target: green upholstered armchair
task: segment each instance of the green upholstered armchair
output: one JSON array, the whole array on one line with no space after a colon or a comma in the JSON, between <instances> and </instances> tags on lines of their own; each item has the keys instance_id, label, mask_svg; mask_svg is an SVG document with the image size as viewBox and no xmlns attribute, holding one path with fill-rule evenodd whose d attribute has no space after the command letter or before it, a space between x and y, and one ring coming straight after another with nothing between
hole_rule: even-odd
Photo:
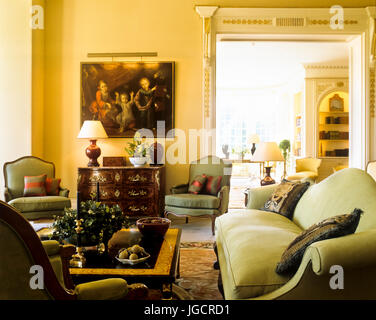
<instances>
[{"instance_id":1,"label":"green upholstered armchair","mask_svg":"<svg viewBox=\"0 0 376 320\"><path fill-rule=\"evenodd\" d=\"M60 188L58 196L30 197L23 197L24 187L24 176L34 176L46 174L48 178L55 178L55 168L54 164L33 156L26 156L18 159L12 162L5 163L3 168L5 184L5 201L17 209L28 219L52 218L55 215L62 215L66 207L71 207L71 202L68 197L69 193L68 189Z\"/></svg>"},{"instance_id":2,"label":"green upholstered armchair","mask_svg":"<svg viewBox=\"0 0 376 320\"><path fill-rule=\"evenodd\" d=\"M109 300L127 298L137 289L137 284L128 286L126 280L118 278L108 279L84 283L74 286L70 277L68 263L75 250L75 246L69 245L62 246L55 240L44 241L40 240L30 224L18 211L3 201L0 201L0 300L44 300L48 299L61 300ZM43 267L43 287L31 289L30 283L35 283L31 278L37 274L32 270L33 265Z\"/></svg>"},{"instance_id":3,"label":"green upholstered armchair","mask_svg":"<svg viewBox=\"0 0 376 320\"><path fill-rule=\"evenodd\" d=\"M191 216L209 216L212 220L212 231L214 235L215 218L228 211L230 184L232 165L231 163L224 162L224 160L214 156L208 156L190 164L189 177L189 183L177 185L171 188L171 195L165 195L165 214L166 218L170 214L186 217ZM195 177L202 174L205 174L209 176L222 176L221 186L217 195L199 194L192 194L188 193L189 186Z\"/></svg>"}]
</instances>

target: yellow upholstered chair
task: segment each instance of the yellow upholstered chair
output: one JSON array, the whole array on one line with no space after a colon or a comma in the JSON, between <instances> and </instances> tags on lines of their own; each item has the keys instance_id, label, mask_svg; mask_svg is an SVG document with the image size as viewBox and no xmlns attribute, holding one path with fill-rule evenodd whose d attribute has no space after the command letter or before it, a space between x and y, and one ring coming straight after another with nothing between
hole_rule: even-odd
<instances>
[{"instance_id":1,"label":"yellow upholstered chair","mask_svg":"<svg viewBox=\"0 0 376 320\"><path fill-rule=\"evenodd\" d=\"M366 169L366 172L370 175L371 175L374 180L376 180L376 160L368 162Z\"/></svg>"},{"instance_id":2,"label":"yellow upholstered chair","mask_svg":"<svg viewBox=\"0 0 376 320\"><path fill-rule=\"evenodd\" d=\"M322 159L312 158L303 158L301 159L296 159L296 173L291 175L286 178L289 180L300 180L307 179L311 180L315 182L318 177L318 170L321 164Z\"/></svg>"}]
</instances>

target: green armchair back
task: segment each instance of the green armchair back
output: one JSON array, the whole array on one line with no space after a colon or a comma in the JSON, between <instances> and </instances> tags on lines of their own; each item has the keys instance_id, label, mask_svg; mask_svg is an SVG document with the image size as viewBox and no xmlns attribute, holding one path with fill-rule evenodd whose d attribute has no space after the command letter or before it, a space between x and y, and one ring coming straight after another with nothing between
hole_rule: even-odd
<instances>
[{"instance_id":1,"label":"green armchair back","mask_svg":"<svg viewBox=\"0 0 376 320\"><path fill-rule=\"evenodd\" d=\"M166 218L170 214L178 216L209 216L212 220L212 232L214 235L214 226L216 217L228 211L231 173L232 169L232 162L227 162L215 156L207 156L190 164L189 177L189 182L172 187L171 191L172 195L166 195L165 200L165 214ZM192 194L188 193L189 186L197 175L201 175L205 174L209 176L222 176L220 189L217 195L197 194Z\"/></svg>"},{"instance_id":2,"label":"green armchair back","mask_svg":"<svg viewBox=\"0 0 376 320\"><path fill-rule=\"evenodd\" d=\"M46 174L48 178L55 178L55 167L53 163L31 156L25 156L14 161L5 163L3 168L5 187L4 197L6 202L7 202L16 208L29 219L51 218L55 215L59 215L63 214L64 208L72 206L69 197L69 190L61 187L60 188L58 196L34 197L23 197L24 187L24 176L34 176Z\"/></svg>"},{"instance_id":3,"label":"green armchair back","mask_svg":"<svg viewBox=\"0 0 376 320\"><path fill-rule=\"evenodd\" d=\"M230 183L232 167L232 163L226 163L221 159L215 156L208 156L190 164L189 185L197 175L205 174L209 176L222 176L221 187L226 186L230 187Z\"/></svg>"},{"instance_id":4,"label":"green armchair back","mask_svg":"<svg viewBox=\"0 0 376 320\"><path fill-rule=\"evenodd\" d=\"M55 178L55 168L54 164L35 157L24 157L12 162L8 162L4 164L4 172L5 186L8 190L8 194L6 199L8 202L13 199L23 197L24 185L24 176L35 176L39 175L46 174L48 178Z\"/></svg>"}]
</instances>

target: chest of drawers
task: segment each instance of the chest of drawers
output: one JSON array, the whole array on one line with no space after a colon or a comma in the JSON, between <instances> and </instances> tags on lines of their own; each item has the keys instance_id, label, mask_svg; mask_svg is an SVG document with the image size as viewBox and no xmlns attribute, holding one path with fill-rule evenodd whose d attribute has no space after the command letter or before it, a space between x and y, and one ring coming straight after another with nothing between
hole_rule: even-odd
<instances>
[{"instance_id":1,"label":"chest of drawers","mask_svg":"<svg viewBox=\"0 0 376 320\"><path fill-rule=\"evenodd\" d=\"M165 185L165 166L151 166L138 168L132 167L88 167L78 168L78 188L82 200L96 199L97 183L99 183L99 200L104 203L110 205L119 204L125 215L132 217L159 216L163 216L164 207Z\"/></svg>"}]
</instances>

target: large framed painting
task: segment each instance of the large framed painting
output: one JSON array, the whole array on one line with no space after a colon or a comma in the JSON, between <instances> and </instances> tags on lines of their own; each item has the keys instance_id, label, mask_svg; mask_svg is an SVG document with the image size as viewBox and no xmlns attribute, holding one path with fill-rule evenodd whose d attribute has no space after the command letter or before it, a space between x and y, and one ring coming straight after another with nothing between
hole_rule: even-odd
<instances>
[{"instance_id":1,"label":"large framed painting","mask_svg":"<svg viewBox=\"0 0 376 320\"><path fill-rule=\"evenodd\" d=\"M98 63L81 63L81 124L86 120L100 120L104 127L109 137L133 137L136 130L144 128L152 130L155 137L163 135L169 137L173 136L174 122L174 62L100 62Z\"/></svg>"}]
</instances>

